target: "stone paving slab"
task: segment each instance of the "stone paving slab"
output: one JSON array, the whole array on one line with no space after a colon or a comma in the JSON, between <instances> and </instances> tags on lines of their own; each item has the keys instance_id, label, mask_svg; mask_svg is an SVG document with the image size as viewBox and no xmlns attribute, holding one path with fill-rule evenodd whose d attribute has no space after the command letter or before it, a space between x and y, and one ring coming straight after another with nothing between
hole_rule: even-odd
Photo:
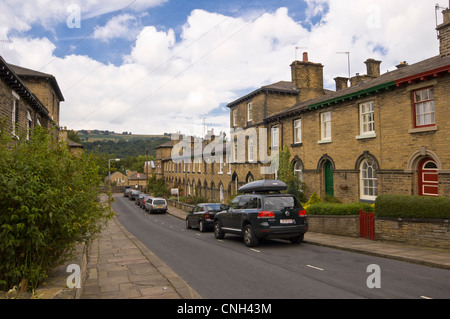
<instances>
[{"instance_id":1,"label":"stone paving slab","mask_svg":"<svg viewBox=\"0 0 450 319\"><path fill-rule=\"evenodd\" d=\"M117 218L113 218L99 238L92 243L89 262L87 268L87 277L83 288L82 299L195 299L202 298L179 277L122 226Z\"/></svg>"}]
</instances>

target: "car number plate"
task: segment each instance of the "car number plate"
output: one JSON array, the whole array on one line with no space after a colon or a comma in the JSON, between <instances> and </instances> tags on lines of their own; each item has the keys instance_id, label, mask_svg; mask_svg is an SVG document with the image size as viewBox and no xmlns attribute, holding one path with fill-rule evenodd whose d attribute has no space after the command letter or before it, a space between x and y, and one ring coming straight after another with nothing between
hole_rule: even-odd
<instances>
[{"instance_id":1,"label":"car number plate","mask_svg":"<svg viewBox=\"0 0 450 319\"><path fill-rule=\"evenodd\" d=\"M293 224L293 220L291 219L281 219L280 222L280 224Z\"/></svg>"},{"instance_id":2,"label":"car number plate","mask_svg":"<svg viewBox=\"0 0 450 319\"><path fill-rule=\"evenodd\" d=\"M157 208L163 208L163 206L157 206Z\"/></svg>"}]
</instances>

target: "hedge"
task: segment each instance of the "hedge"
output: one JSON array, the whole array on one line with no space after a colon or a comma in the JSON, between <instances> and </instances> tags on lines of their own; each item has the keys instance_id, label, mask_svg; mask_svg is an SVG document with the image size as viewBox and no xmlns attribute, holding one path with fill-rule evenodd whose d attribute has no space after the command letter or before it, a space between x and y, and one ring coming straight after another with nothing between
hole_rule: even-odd
<instances>
[{"instance_id":1,"label":"hedge","mask_svg":"<svg viewBox=\"0 0 450 319\"><path fill-rule=\"evenodd\" d=\"M377 197L375 204L375 213L377 217L407 218L430 219L450 219L450 197L431 197L404 195L381 195Z\"/></svg>"},{"instance_id":2,"label":"hedge","mask_svg":"<svg viewBox=\"0 0 450 319\"><path fill-rule=\"evenodd\" d=\"M373 206L369 204L365 203L352 203L348 204L332 203L318 203L312 205L307 208L308 215L359 215L360 211L361 210L369 212L373 212L374 210Z\"/></svg>"}]
</instances>

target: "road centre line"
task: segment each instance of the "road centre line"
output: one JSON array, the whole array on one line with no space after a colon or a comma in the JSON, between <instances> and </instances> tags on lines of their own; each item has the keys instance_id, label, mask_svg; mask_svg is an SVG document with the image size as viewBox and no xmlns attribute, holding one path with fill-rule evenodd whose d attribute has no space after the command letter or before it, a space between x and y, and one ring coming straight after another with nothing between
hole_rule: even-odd
<instances>
[{"instance_id":1,"label":"road centre line","mask_svg":"<svg viewBox=\"0 0 450 319\"><path fill-rule=\"evenodd\" d=\"M306 265L307 267L321 271L324 271L324 269L310 265Z\"/></svg>"}]
</instances>

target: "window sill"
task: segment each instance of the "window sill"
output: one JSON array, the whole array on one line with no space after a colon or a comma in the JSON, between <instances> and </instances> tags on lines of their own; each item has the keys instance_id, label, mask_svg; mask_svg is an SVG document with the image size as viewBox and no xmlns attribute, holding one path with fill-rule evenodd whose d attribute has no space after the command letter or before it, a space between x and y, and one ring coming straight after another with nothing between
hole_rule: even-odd
<instances>
[{"instance_id":1,"label":"window sill","mask_svg":"<svg viewBox=\"0 0 450 319\"><path fill-rule=\"evenodd\" d=\"M421 127L409 129L408 132L410 134L420 133L425 132L433 132L438 131L438 127L436 126L428 126L426 127Z\"/></svg>"},{"instance_id":2,"label":"window sill","mask_svg":"<svg viewBox=\"0 0 450 319\"><path fill-rule=\"evenodd\" d=\"M325 140L320 140L319 139L318 144L325 144L332 143L332 139L327 139Z\"/></svg>"},{"instance_id":3,"label":"window sill","mask_svg":"<svg viewBox=\"0 0 450 319\"><path fill-rule=\"evenodd\" d=\"M298 147L302 146L302 143L301 142L297 143L291 144L291 147Z\"/></svg>"},{"instance_id":4,"label":"window sill","mask_svg":"<svg viewBox=\"0 0 450 319\"><path fill-rule=\"evenodd\" d=\"M359 140L368 139L375 138L377 137L376 133L367 133L369 134L360 135L356 136L356 139Z\"/></svg>"}]
</instances>

